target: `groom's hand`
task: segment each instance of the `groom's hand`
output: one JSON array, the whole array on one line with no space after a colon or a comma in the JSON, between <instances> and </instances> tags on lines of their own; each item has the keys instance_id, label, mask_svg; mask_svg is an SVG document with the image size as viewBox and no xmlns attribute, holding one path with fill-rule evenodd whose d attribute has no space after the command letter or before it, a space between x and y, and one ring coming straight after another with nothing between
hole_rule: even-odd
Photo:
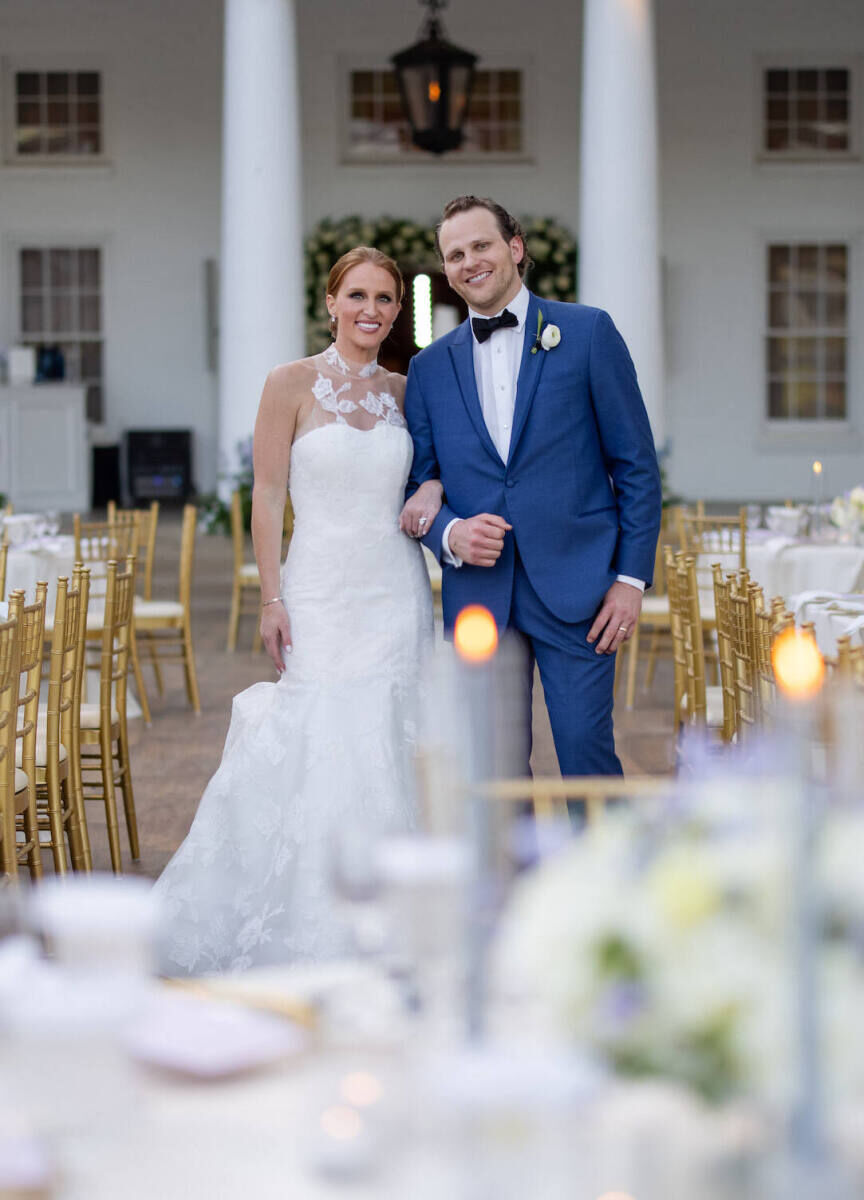
<instances>
[{"instance_id":1,"label":"groom's hand","mask_svg":"<svg viewBox=\"0 0 864 1200\"><path fill-rule=\"evenodd\" d=\"M491 567L495 565L503 548L505 533L513 528L504 519L496 515L484 513L465 519L460 519L451 529L449 535L449 545L452 553L466 563L478 566Z\"/></svg>"},{"instance_id":2,"label":"groom's hand","mask_svg":"<svg viewBox=\"0 0 864 1200\"><path fill-rule=\"evenodd\" d=\"M592 644L597 641L595 649L597 654L610 654L615 652L623 642L631 637L639 617L642 601L642 593L638 588L626 583L615 581L607 592L602 605L587 636L588 643Z\"/></svg>"}]
</instances>

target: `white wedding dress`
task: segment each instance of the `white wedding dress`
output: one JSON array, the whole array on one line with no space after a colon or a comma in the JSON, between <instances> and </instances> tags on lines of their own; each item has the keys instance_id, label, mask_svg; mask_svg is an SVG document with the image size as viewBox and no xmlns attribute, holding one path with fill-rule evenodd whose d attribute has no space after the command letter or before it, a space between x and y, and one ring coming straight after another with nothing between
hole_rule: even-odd
<instances>
[{"instance_id":1,"label":"white wedding dress","mask_svg":"<svg viewBox=\"0 0 864 1200\"><path fill-rule=\"evenodd\" d=\"M166 916L160 968L168 974L240 970L257 965L326 959L346 952L346 932L329 879L334 829L406 830L414 824L413 742L418 673L433 630L430 589L420 546L397 528L413 446L396 401L405 381L372 363L361 371L347 364L333 347L288 368L306 400L290 452L290 491L296 526L282 572L282 594L291 623L293 650L277 683L260 682L236 696L221 765L207 787L189 834L155 885ZM280 415L270 417L277 431Z\"/></svg>"}]
</instances>

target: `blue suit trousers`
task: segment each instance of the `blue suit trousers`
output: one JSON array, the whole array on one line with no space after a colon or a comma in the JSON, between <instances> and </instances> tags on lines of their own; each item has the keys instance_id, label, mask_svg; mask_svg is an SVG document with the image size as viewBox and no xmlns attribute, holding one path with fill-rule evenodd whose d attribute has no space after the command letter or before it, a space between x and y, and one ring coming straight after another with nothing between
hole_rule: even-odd
<instances>
[{"instance_id":1,"label":"blue suit trousers","mask_svg":"<svg viewBox=\"0 0 864 1200\"><path fill-rule=\"evenodd\" d=\"M531 709L535 661L540 673L558 761L563 775L623 775L622 767L615 751L612 710L615 663L615 655L600 655L586 640L594 618L573 623L564 622L552 614L539 598L529 579L517 550L515 558L511 605L507 625L511 635L518 637L524 648L523 700L525 708L524 718L528 732L527 751L531 749ZM527 758L523 773L530 774Z\"/></svg>"}]
</instances>

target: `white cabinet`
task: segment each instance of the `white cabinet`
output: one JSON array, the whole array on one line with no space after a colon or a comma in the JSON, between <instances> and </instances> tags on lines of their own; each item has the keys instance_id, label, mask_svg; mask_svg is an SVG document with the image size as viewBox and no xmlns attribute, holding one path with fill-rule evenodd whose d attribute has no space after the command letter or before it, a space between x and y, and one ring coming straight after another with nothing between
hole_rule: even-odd
<instances>
[{"instance_id":1,"label":"white cabinet","mask_svg":"<svg viewBox=\"0 0 864 1200\"><path fill-rule=\"evenodd\" d=\"M0 387L0 492L5 493L17 510L36 510L52 508L64 511L87 511L90 506L90 452L85 411L85 388L75 385L46 383Z\"/></svg>"}]
</instances>

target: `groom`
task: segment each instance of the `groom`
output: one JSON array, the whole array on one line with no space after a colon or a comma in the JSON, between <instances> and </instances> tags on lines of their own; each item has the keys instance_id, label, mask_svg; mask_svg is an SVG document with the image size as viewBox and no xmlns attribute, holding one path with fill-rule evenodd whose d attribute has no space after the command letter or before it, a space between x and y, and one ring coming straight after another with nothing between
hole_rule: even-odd
<instances>
[{"instance_id":1,"label":"groom","mask_svg":"<svg viewBox=\"0 0 864 1200\"><path fill-rule=\"evenodd\" d=\"M528 723L534 662L539 668L560 768L564 775L621 774L611 726L615 652L631 635L639 616L643 589L651 581L661 513L661 486L652 435L630 356L610 317L600 309L539 299L521 281L530 261L520 224L495 201L463 195L446 205L436 241L448 282L469 306L469 320L411 359L405 411L415 447L409 492L430 478L441 478L446 501L422 539L443 563L443 617L448 631L464 606L481 603L526 646L529 667L524 683Z\"/></svg>"}]
</instances>

